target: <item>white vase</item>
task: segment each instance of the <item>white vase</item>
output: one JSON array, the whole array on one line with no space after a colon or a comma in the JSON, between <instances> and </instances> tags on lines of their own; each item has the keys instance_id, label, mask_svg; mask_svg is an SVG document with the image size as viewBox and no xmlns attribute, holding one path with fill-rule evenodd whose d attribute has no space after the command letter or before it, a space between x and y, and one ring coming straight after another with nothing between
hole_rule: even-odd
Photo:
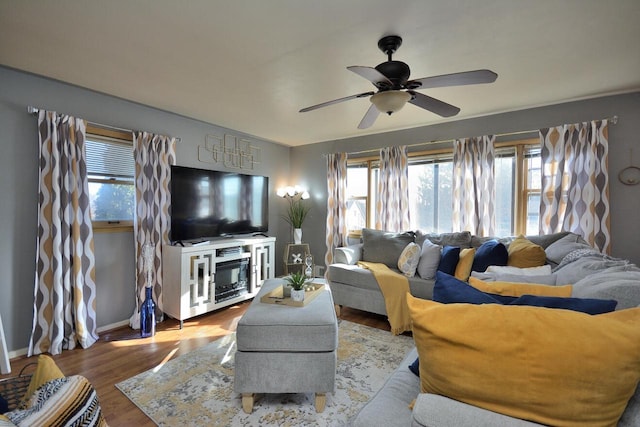
<instances>
[{"instance_id":1,"label":"white vase","mask_svg":"<svg viewBox=\"0 0 640 427\"><path fill-rule=\"evenodd\" d=\"M302 229L300 228L294 228L294 243L297 244L301 244L302 240Z\"/></svg>"},{"instance_id":2,"label":"white vase","mask_svg":"<svg viewBox=\"0 0 640 427\"><path fill-rule=\"evenodd\" d=\"M295 301L300 302L304 301L305 293L305 291L303 290L298 290L292 289L291 292L291 300Z\"/></svg>"}]
</instances>

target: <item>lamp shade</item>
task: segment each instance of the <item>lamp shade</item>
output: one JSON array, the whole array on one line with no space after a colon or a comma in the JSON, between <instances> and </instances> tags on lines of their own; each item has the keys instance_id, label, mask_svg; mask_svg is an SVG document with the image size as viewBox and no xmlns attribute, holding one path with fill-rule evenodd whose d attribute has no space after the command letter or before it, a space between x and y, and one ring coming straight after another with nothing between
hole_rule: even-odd
<instances>
[{"instance_id":1,"label":"lamp shade","mask_svg":"<svg viewBox=\"0 0 640 427\"><path fill-rule=\"evenodd\" d=\"M370 101L374 104L379 111L390 115L395 112L399 111L411 98L411 94L407 92L398 90L390 90L388 91L378 92L370 97Z\"/></svg>"}]
</instances>

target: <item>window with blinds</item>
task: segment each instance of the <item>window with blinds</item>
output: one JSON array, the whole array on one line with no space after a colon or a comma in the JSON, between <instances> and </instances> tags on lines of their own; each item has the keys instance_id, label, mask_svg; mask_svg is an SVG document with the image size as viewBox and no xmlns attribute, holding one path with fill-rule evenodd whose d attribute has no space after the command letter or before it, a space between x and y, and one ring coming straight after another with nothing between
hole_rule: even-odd
<instances>
[{"instance_id":1,"label":"window with blinds","mask_svg":"<svg viewBox=\"0 0 640 427\"><path fill-rule=\"evenodd\" d=\"M85 144L86 159L90 198L92 222L95 229L106 229L111 230L132 229L135 209L135 187L134 183L135 165L133 155L132 136L130 132L108 130L96 127L88 126Z\"/></svg>"}]
</instances>

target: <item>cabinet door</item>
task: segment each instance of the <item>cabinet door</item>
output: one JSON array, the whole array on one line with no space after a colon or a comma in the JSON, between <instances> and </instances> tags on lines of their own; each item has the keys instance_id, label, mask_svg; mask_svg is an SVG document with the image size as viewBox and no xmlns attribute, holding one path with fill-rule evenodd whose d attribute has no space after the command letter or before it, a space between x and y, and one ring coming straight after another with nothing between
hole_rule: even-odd
<instances>
[{"instance_id":1,"label":"cabinet door","mask_svg":"<svg viewBox=\"0 0 640 427\"><path fill-rule=\"evenodd\" d=\"M252 262L253 264L251 280L252 288L250 292L256 292L262 285L266 279L275 277L274 266L274 255L275 245L272 243L257 243L252 246Z\"/></svg>"},{"instance_id":2,"label":"cabinet door","mask_svg":"<svg viewBox=\"0 0 640 427\"><path fill-rule=\"evenodd\" d=\"M188 306L183 309L191 310L195 309L199 312L198 308L202 308L207 305L214 303L215 293L214 283L215 265L215 250L207 250L185 255L186 260L183 260L183 266L188 268L186 280L183 280L182 287L182 294L183 302Z\"/></svg>"}]
</instances>

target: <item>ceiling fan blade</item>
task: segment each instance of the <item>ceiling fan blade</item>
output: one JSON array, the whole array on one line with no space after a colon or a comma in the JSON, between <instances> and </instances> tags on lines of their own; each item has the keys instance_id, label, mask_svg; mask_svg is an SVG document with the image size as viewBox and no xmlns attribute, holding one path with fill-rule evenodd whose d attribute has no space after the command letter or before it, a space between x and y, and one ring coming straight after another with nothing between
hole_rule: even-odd
<instances>
[{"instance_id":1,"label":"ceiling fan blade","mask_svg":"<svg viewBox=\"0 0 640 427\"><path fill-rule=\"evenodd\" d=\"M368 110L361 121L358 126L359 129L366 129L372 126L380 113L378 109L376 108L374 104L371 104L370 108Z\"/></svg>"},{"instance_id":2,"label":"ceiling fan blade","mask_svg":"<svg viewBox=\"0 0 640 427\"><path fill-rule=\"evenodd\" d=\"M455 116L460 110L460 108L454 106L439 100L417 92L411 91L407 91L413 96L409 103L430 111L443 117L448 117Z\"/></svg>"},{"instance_id":3,"label":"ceiling fan blade","mask_svg":"<svg viewBox=\"0 0 640 427\"><path fill-rule=\"evenodd\" d=\"M393 83L383 74L376 69L371 67L363 66L348 66L347 69L363 77L371 82L378 87L382 86L383 87L388 87L393 86Z\"/></svg>"},{"instance_id":4,"label":"ceiling fan blade","mask_svg":"<svg viewBox=\"0 0 640 427\"><path fill-rule=\"evenodd\" d=\"M470 71L422 78L409 81L406 84L406 88L417 89L443 87L476 84L491 83L497 79L498 75L492 71L485 69Z\"/></svg>"},{"instance_id":5,"label":"ceiling fan blade","mask_svg":"<svg viewBox=\"0 0 640 427\"><path fill-rule=\"evenodd\" d=\"M329 101L315 105L301 109L299 112L306 112L310 111L335 104L349 100L364 97L370 96L374 94L374 92L366 92L362 93L345 97Z\"/></svg>"}]
</instances>

